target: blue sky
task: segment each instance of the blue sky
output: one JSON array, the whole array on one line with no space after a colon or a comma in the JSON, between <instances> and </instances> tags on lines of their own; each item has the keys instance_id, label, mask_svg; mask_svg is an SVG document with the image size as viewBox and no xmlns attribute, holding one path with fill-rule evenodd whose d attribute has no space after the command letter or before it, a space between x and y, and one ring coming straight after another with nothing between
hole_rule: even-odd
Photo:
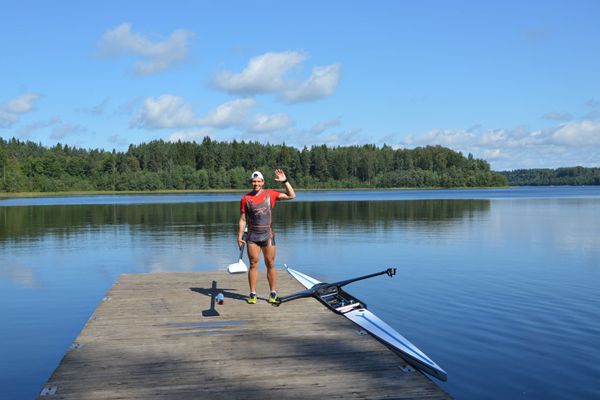
<instances>
[{"instance_id":1,"label":"blue sky","mask_svg":"<svg viewBox=\"0 0 600 400\"><path fill-rule=\"evenodd\" d=\"M127 146L156 139L200 141L205 135L217 140L249 140L298 146L324 144L332 146L371 143L401 148L440 144L488 160L495 170L600 164L600 1L382 1L378 2L328 1L277 2L273 1L205 2L194 1L148 2L41 2L23 1L4 4L0 29L0 136L52 145L59 142L80 147L125 150Z\"/></svg>"}]
</instances>

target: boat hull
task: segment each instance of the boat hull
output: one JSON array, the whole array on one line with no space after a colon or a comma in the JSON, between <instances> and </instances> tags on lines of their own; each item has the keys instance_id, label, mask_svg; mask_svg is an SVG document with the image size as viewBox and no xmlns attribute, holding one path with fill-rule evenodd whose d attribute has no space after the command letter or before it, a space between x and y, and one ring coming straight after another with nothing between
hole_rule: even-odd
<instances>
[{"instance_id":1,"label":"boat hull","mask_svg":"<svg viewBox=\"0 0 600 400\"><path fill-rule=\"evenodd\" d=\"M374 314L368 310L363 308L347 312L343 315L362 328L392 350L397 353L411 365L443 381L447 381L447 375L445 371L407 339Z\"/></svg>"},{"instance_id":2,"label":"boat hull","mask_svg":"<svg viewBox=\"0 0 600 400\"><path fill-rule=\"evenodd\" d=\"M413 344L389 325L367 309L365 304L340 288L335 288L324 294L315 294L318 300L335 312L343 315L400 356L415 368L427 373L443 381L447 381L447 375L445 371ZM287 267L287 272L307 289L311 288L322 283L314 278Z\"/></svg>"}]
</instances>

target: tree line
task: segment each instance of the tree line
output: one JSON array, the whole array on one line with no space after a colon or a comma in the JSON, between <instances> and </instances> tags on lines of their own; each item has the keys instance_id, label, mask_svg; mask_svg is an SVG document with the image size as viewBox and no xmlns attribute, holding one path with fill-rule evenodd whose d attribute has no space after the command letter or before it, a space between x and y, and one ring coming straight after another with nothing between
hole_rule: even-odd
<instances>
[{"instance_id":1,"label":"tree line","mask_svg":"<svg viewBox=\"0 0 600 400\"><path fill-rule=\"evenodd\" d=\"M49 148L30 141L0 139L0 191L9 192L104 191L127 191L231 189L247 189L249 174L256 169L262 171L269 186L275 185L271 171L282 167L291 181L299 188L340 188L463 187L504 186L508 183L505 176L492 171L488 162L441 146L430 146L411 149L394 149L386 145L379 147L370 144L359 146L332 147L320 145L300 149L289 146L240 141L224 142L205 137L202 142L167 142L160 140L130 146L124 152L80 148L57 144Z\"/></svg>"},{"instance_id":2,"label":"tree line","mask_svg":"<svg viewBox=\"0 0 600 400\"><path fill-rule=\"evenodd\" d=\"M509 185L519 186L564 185L600 185L600 168L588 168L578 166L574 167L569 167L553 169L521 169L510 171L505 171L501 172L508 180Z\"/></svg>"}]
</instances>

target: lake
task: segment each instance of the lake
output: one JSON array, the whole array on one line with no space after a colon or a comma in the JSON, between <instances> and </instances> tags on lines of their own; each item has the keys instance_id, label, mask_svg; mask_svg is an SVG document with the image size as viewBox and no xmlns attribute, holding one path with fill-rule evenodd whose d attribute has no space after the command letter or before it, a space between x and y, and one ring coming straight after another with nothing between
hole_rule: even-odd
<instances>
[{"instance_id":1,"label":"lake","mask_svg":"<svg viewBox=\"0 0 600 400\"><path fill-rule=\"evenodd\" d=\"M347 286L348 291L369 303L369 308L433 358L448 373L449 381L440 385L458 399L545 398L600 398L600 187L526 187L503 189L357 191L300 191L295 201L278 203L274 210L274 227L278 243L277 266L284 263L323 281L335 281L397 266L396 278L376 278ZM0 334L2 399L35 398L109 288L121 274L172 271L224 271L227 265L237 260L236 236L240 193L215 193L207 194L121 195L0 199ZM266 279L261 260L261 279Z\"/></svg>"}]
</instances>

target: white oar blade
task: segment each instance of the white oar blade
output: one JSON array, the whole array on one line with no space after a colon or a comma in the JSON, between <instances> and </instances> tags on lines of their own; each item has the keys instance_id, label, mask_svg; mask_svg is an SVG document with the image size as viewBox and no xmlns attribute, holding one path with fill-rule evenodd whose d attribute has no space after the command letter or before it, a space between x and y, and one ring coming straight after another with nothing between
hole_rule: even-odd
<instances>
[{"instance_id":1,"label":"white oar blade","mask_svg":"<svg viewBox=\"0 0 600 400\"><path fill-rule=\"evenodd\" d=\"M227 272L230 274L244 273L248 271L248 268L241 258L237 263L230 264L227 269Z\"/></svg>"}]
</instances>

